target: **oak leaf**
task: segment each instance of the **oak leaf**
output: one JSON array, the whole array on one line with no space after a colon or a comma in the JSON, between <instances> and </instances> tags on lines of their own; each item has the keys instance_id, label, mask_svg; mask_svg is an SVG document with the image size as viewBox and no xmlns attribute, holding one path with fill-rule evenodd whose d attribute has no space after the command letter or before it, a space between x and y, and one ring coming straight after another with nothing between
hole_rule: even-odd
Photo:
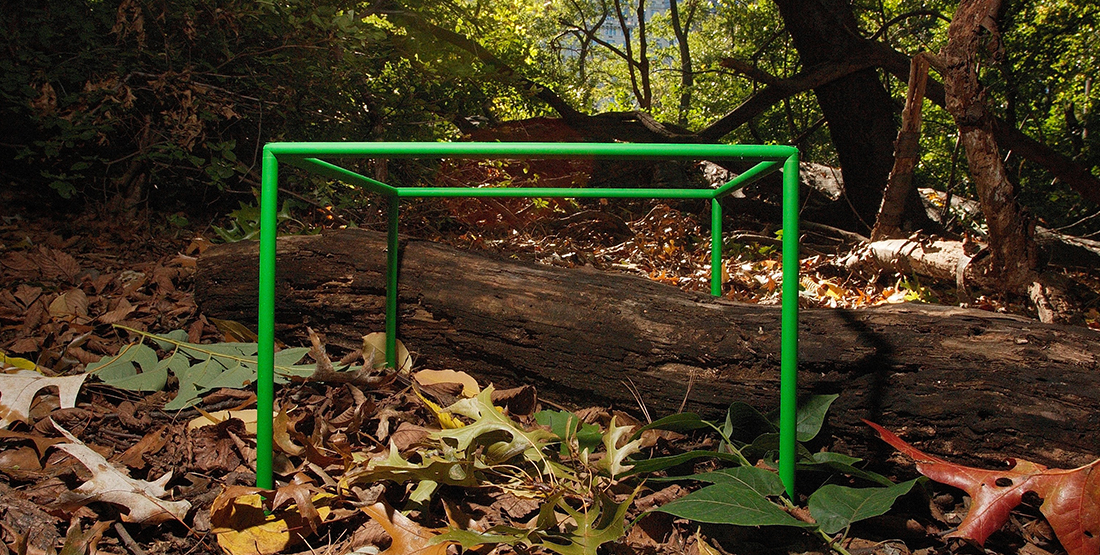
<instances>
[{"instance_id":1,"label":"oak leaf","mask_svg":"<svg viewBox=\"0 0 1100 555\"><path fill-rule=\"evenodd\" d=\"M69 441L55 446L77 459L92 472L92 478L74 490L62 494L58 501L61 506L79 506L98 501L125 507L129 512L121 517L124 521L151 524L173 519L182 521L192 506L186 501L167 501L160 498L166 495L165 486L172 476L171 471L154 482L135 480L113 466L101 455L90 448L55 422L54 427Z\"/></svg>"},{"instance_id":2,"label":"oak leaf","mask_svg":"<svg viewBox=\"0 0 1100 555\"><path fill-rule=\"evenodd\" d=\"M31 405L34 398L41 389L55 385L58 389L61 408L74 408L79 391L88 374L84 374L62 377L47 377L38 372L29 370L20 370L10 374L0 374L0 428L6 428L15 421L29 422Z\"/></svg>"},{"instance_id":3,"label":"oak leaf","mask_svg":"<svg viewBox=\"0 0 1100 555\"><path fill-rule=\"evenodd\" d=\"M1025 493L1033 492L1043 500L1040 510L1049 523L1063 547L1069 555L1095 555L1100 553L1100 460L1075 469L1053 469L1025 460L1009 459L1010 468L1002 470L988 470L962 466L922 452L879 425L863 420L867 424L875 429L883 440L915 461L919 472L930 479L962 489L971 496L971 508L959 528L947 536L970 539L981 545L995 531L1001 528L1008 520L1011 511L1020 504Z\"/></svg>"}]
</instances>

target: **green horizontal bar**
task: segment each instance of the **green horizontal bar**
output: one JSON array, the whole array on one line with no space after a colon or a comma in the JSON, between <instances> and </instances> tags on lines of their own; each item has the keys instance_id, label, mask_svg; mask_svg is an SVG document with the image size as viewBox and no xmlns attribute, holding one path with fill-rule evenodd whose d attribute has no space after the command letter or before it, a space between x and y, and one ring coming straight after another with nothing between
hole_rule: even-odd
<instances>
[{"instance_id":1,"label":"green horizontal bar","mask_svg":"<svg viewBox=\"0 0 1100 555\"><path fill-rule=\"evenodd\" d=\"M488 197L499 198L503 197L510 198L635 198L658 199L666 198L685 199L709 199L714 197L715 189L660 189L642 188L638 189L624 188L556 188L534 187L526 188L492 187L471 188L463 187L411 187L407 188L397 188L397 195L402 198L436 198L443 197L458 198Z\"/></svg>"},{"instance_id":2,"label":"green horizontal bar","mask_svg":"<svg viewBox=\"0 0 1100 555\"><path fill-rule=\"evenodd\" d=\"M513 159L548 158L638 159L741 159L782 161L798 151L795 147L782 145L675 144L671 143L507 143L465 142L414 143L376 142L342 143L338 142L318 142L314 143L269 143L265 148L281 160L301 159L315 157L346 158L353 157L376 158L490 158Z\"/></svg>"},{"instance_id":3,"label":"green horizontal bar","mask_svg":"<svg viewBox=\"0 0 1100 555\"><path fill-rule=\"evenodd\" d=\"M362 175L358 173L316 158L292 158L287 159L287 164L327 177L362 186L370 191L392 196L397 193L397 188Z\"/></svg>"},{"instance_id":4,"label":"green horizontal bar","mask_svg":"<svg viewBox=\"0 0 1100 555\"><path fill-rule=\"evenodd\" d=\"M714 197L718 198L725 195L773 172L783 168L783 161L765 161L758 164L734 178L714 191Z\"/></svg>"}]
</instances>

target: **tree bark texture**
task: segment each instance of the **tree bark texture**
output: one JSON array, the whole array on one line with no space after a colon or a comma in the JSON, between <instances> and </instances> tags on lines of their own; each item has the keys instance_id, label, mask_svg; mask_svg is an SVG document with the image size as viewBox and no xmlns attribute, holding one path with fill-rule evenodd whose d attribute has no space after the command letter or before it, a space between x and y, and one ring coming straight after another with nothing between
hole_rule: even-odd
<instances>
[{"instance_id":1,"label":"tree bark texture","mask_svg":"<svg viewBox=\"0 0 1100 555\"><path fill-rule=\"evenodd\" d=\"M908 84L906 103L902 113L902 127L898 134L895 146L894 164L884 193L882 203L870 238L877 240L900 236L906 231L914 231L904 229L906 209L906 200L913 195L913 173L919 159L919 141L922 121L921 114L927 80L929 63L925 55L919 54L913 58Z\"/></svg>"},{"instance_id":2,"label":"tree bark texture","mask_svg":"<svg viewBox=\"0 0 1100 555\"><path fill-rule=\"evenodd\" d=\"M403 242L400 273L400 337L415 355L417 368L453 368L501 386L532 384L547 398L576 406L609 405L631 411L637 405L625 384L633 382L654 418L676 412L686 396L686 410L719 419L732 401L744 401L765 411L778 406L779 307L735 304L633 276L582 268L567 269L513 260L500 255L464 252L444 245L412 240ZM829 418L829 431L838 448L862 456L883 448L859 421L860 417L880 422L934 452L986 463L1013 455L1049 464L1079 464L1091 460L1100 441L1100 342L1091 330L1041 324L1023 318L948 307L903 304L866 310L803 310L800 329L800 392L840 395ZM281 238L278 243L276 334L289 344L306 344L305 326L324 332L331 347L357 348L363 334L384 329L385 235L356 229L311 236ZM250 324L256 320L257 245L250 242L213 247L199 259L195 297L206 315Z\"/></svg>"},{"instance_id":3,"label":"tree bark texture","mask_svg":"<svg viewBox=\"0 0 1100 555\"><path fill-rule=\"evenodd\" d=\"M991 255L991 272L1001 280L1006 291L1021 292L1034 282L1038 271L1038 259L1034 239L1034 222L1028 221L1016 201L1014 188L1006 173L994 133L992 119L988 112L978 77L975 57L982 55L983 41L999 41L994 19L1000 0L963 0L959 5L948 30L948 42L941 53L943 68L946 108L959 127L961 141L966 153L971 176L975 183L987 226Z\"/></svg>"}]
</instances>

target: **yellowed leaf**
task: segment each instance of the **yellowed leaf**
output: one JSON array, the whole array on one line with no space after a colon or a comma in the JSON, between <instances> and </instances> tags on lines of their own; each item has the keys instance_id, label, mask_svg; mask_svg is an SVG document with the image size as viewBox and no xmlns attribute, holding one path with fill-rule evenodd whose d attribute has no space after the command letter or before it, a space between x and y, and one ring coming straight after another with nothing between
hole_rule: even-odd
<instances>
[{"instance_id":1,"label":"yellowed leaf","mask_svg":"<svg viewBox=\"0 0 1100 555\"><path fill-rule=\"evenodd\" d=\"M231 555L274 555L303 542L305 537L311 533L310 527L295 504L281 510L266 512L264 502L265 490L235 486L227 489L212 503L210 517L214 532L218 537L218 545ZM314 495L310 500L316 510L316 518L323 521L332 511L331 507L319 503L336 497L331 494Z\"/></svg>"},{"instance_id":2,"label":"yellowed leaf","mask_svg":"<svg viewBox=\"0 0 1100 555\"><path fill-rule=\"evenodd\" d=\"M212 412L213 413L204 411L200 408L196 407L202 415L190 421L188 425L188 430L194 430L203 427L218 424L232 418L241 419L244 423L246 431L252 434L256 434L257 418L257 409L229 410L224 410Z\"/></svg>"},{"instance_id":3,"label":"yellowed leaf","mask_svg":"<svg viewBox=\"0 0 1100 555\"><path fill-rule=\"evenodd\" d=\"M419 399L423 402L439 423L443 429L456 429L464 426L465 424L458 420L449 412L427 398L418 390L414 390Z\"/></svg>"},{"instance_id":4,"label":"yellowed leaf","mask_svg":"<svg viewBox=\"0 0 1100 555\"><path fill-rule=\"evenodd\" d=\"M365 359L370 360L372 356L376 367L385 365L386 357L386 333L375 332L367 335L363 336L363 355ZM408 351L401 341L397 339L396 344L396 361L399 371L403 373L411 371L412 365L411 357Z\"/></svg>"},{"instance_id":5,"label":"yellowed leaf","mask_svg":"<svg viewBox=\"0 0 1100 555\"><path fill-rule=\"evenodd\" d=\"M456 383L463 386L462 395L469 398L476 397L480 391L480 387L476 380L467 373L448 369L446 370L421 370L415 373L414 377L419 384L425 386L446 383Z\"/></svg>"}]
</instances>

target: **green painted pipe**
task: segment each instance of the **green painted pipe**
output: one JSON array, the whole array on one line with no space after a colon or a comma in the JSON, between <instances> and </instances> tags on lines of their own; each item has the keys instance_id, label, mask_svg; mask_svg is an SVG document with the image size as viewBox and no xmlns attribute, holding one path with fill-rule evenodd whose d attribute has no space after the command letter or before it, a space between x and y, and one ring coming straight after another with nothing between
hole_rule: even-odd
<instances>
[{"instance_id":1,"label":"green painted pipe","mask_svg":"<svg viewBox=\"0 0 1100 555\"><path fill-rule=\"evenodd\" d=\"M274 369L274 332L276 228L277 218L278 162L274 154L265 147L262 158L259 282L258 286L257 417L257 446L256 479L257 487L264 489L274 489L272 466L273 456Z\"/></svg>"},{"instance_id":2,"label":"green painted pipe","mask_svg":"<svg viewBox=\"0 0 1100 555\"><path fill-rule=\"evenodd\" d=\"M723 269L722 254L723 243L722 234L722 209L719 198L711 198L711 296L721 297L722 293L721 289Z\"/></svg>"},{"instance_id":3,"label":"green painted pipe","mask_svg":"<svg viewBox=\"0 0 1100 555\"><path fill-rule=\"evenodd\" d=\"M258 338L258 363L257 486L268 490L274 487L272 470L274 401L274 327L277 202L279 161L331 178L342 180L385 195L388 203L386 334L387 366L396 367L397 311L399 255L398 228L400 198L410 197L633 198L710 199L712 223L711 252L711 294L721 295L721 197L783 166L783 262L780 417L780 475L789 496L794 496L794 472L796 452L798 249L798 151L795 147L772 145L712 145L604 143L369 143L270 143L264 146L262 172ZM492 188L394 187L339 166L321 158L415 158L520 159L546 158L613 159L702 159L758 161L756 165L717 189L541 188Z\"/></svg>"},{"instance_id":4,"label":"green painted pipe","mask_svg":"<svg viewBox=\"0 0 1100 555\"><path fill-rule=\"evenodd\" d=\"M799 254L799 156L797 151L786 160L783 170L783 215L782 266L783 280L781 292L782 311L781 316L780 436L779 471L789 497L794 500L795 468L797 456L797 390L798 344Z\"/></svg>"},{"instance_id":5,"label":"green painted pipe","mask_svg":"<svg viewBox=\"0 0 1100 555\"><path fill-rule=\"evenodd\" d=\"M386 365L390 368L398 368L396 343L397 337L397 321L399 254L399 243L398 228L400 200L397 196L393 196L388 199L387 263L386 330Z\"/></svg>"}]
</instances>

